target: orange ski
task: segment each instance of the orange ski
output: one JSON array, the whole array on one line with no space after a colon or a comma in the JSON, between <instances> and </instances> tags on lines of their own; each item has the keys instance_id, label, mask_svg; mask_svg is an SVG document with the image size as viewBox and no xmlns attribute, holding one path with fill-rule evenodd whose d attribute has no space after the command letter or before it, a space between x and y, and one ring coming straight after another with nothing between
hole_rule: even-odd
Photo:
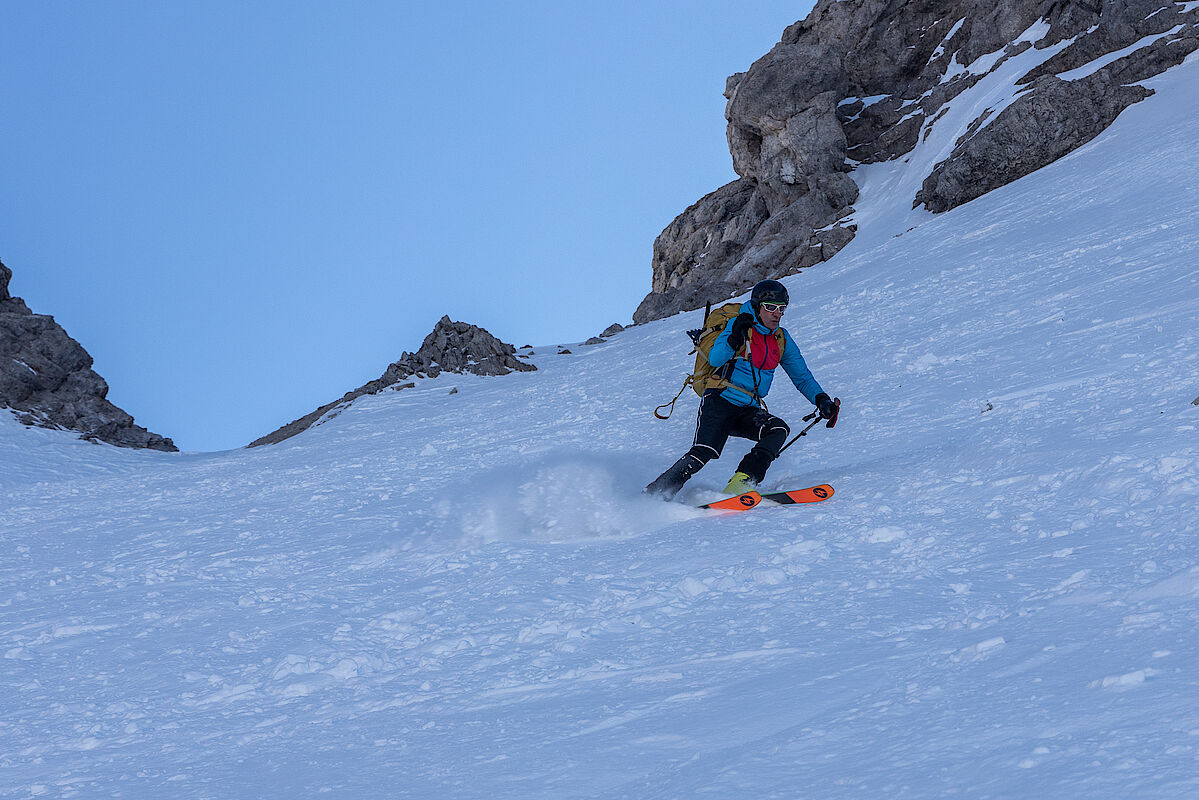
<instances>
[{"instance_id":1,"label":"orange ski","mask_svg":"<svg viewBox=\"0 0 1199 800\"><path fill-rule=\"evenodd\" d=\"M829 498L835 493L832 485L824 484L809 488L791 491L766 493L762 495L763 499L782 504L794 504L820 502Z\"/></svg>"},{"instance_id":2,"label":"orange ski","mask_svg":"<svg viewBox=\"0 0 1199 800\"><path fill-rule=\"evenodd\" d=\"M701 505L699 508L719 510L727 510L736 511L747 510L756 506L762 502L762 495L755 491L752 491L747 493L726 498L712 503Z\"/></svg>"},{"instance_id":3,"label":"orange ski","mask_svg":"<svg viewBox=\"0 0 1199 800\"><path fill-rule=\"evenodd\" d=\"M834 494L833 486L826 484L816 486L797 490L773 492L763 494L753 491L699 506L704 509L739 511L751 509L767 501L783 505L821 502Z\"/></svg>"}]
</instances>

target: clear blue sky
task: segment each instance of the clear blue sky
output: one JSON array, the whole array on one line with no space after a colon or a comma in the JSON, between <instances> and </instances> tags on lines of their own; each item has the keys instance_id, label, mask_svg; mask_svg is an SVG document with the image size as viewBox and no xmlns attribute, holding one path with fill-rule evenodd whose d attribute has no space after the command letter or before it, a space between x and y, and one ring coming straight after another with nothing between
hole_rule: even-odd
<instances>
[{"instance_id":1,"label":"clear blue sky","mask_svg":"<svg viewBox=\"0 0 1199 800\"><path fill-rule=\"evenodd\" d=\"M52 314L91 353L115 403L187 451L236 448L378 376L405 351L414 351L441 315L480 325L514 345L581 341L617 321L625 324L650 286L652 240L675 216L706 193L735 178L724 135L724 82L772 48L787 25L806 16L813 2L522 2L126 2L0 3L0 96L4 178L0 192L0 257L14 272L11 290L38 313Z\"/></svg>"}]
</instances>

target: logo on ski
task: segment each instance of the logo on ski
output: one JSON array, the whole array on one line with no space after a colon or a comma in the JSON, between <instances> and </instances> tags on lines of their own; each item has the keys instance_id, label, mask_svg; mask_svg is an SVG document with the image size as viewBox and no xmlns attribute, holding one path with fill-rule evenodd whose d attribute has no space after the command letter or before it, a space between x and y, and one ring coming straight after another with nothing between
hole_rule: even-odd
<instances>
[{"instance_id":1,"label":"logo on ski","mask_svg":"<svg viewBox=\"0 0 1199 800\"><path fill-rule=\"evenodd\" d=\"M817 497L821 499L826 499L829 495L829 491L823 486L819 486L812 489L812 493Z\"/></svg>"},{"instance_id":2,"label":"logo on ski","mask_svg":"<svg viewBox=\"0 0 1199 800\"><path fill-rule=\"evenodd\" d=\"M754 507L762 501L762 497L757 491L753 491L740 495L730 497L700 506L701 508L719 510L743 511Z\"/></svg>"}]
</instances>

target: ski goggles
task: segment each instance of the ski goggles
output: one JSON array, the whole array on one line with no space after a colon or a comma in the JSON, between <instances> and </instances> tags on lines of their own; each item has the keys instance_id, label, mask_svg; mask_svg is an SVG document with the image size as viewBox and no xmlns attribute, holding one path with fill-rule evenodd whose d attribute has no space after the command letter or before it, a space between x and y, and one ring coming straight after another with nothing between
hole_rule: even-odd
<instances>
[{"instance_id":1,"label":"ski goggles","mask_svg":"<svg viewBox=\"0 0 1199 800\"><path fill-rule=\"evenodd\" d=\"M772 313L784 313L786 308L786 304L763 302L760 305L760 310Z\"/></svg>"}]
</instances>

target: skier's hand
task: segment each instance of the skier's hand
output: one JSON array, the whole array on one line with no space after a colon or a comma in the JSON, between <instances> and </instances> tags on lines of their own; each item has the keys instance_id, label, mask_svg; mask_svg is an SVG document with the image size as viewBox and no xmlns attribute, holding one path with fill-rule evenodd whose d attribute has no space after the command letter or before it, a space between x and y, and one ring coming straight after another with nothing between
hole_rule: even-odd
<instances>
[{"instance_id":1,"label":"skier's hand","mask_svg":"<svg viewBox=\"0 0 1199 800\"><path fill-rule=\"evenodd\" d=\"M740 350L745 343L747 334L754 324L755 320L754 315L747 312L743 312L733 321L727 342L734 353Z\"/></svg>"},{"instance_id":2,"label":"skier's hand","mask_svg":"<svg viewBox=\"0 0 1199 800\"><path fill-rule=\"evenodd\" d=\"M814 398L814 402L822 417L826 419L831 419L835 417L838 411L838 407L827 393L820 393Z\"/></svg>"}]
</instances>

